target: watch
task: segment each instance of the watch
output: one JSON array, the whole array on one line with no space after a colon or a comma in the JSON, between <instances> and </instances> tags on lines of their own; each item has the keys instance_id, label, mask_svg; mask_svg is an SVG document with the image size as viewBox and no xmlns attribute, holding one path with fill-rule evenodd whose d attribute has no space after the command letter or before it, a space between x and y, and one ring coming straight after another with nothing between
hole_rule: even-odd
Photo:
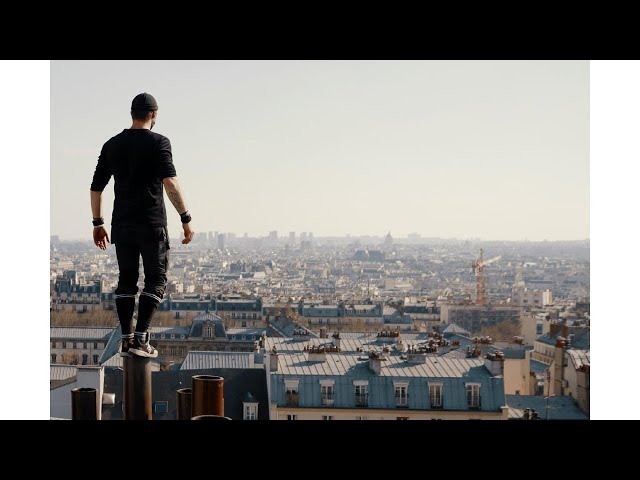
<instances>
[{"instance_id":1,"label":"watch","mask_svg":"<svg viewBox=\"0 0 640 480\"><path fill-rule=\"evenodd\" d=\"M104 225L104 220L101 216L100 218L94 218L92 221L92 223L94 227L98 227Z\"/></svg>"},{"instance_id":2,"label":"watch","mask_svg":"<svg viewBox=\"0 0 640 480\"><path fill-rule=\"evenodd\" d=\"M192 219L190 214L187 211L180 215L181 221L184 225L185 224L189 223Z\"/></svg>"}]
</instances>

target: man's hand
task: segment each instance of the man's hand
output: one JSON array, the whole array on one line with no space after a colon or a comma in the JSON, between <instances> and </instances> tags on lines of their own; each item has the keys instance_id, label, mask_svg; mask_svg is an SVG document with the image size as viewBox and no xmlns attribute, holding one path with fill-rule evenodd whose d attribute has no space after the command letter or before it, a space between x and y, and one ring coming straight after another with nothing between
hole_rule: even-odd
<instances>
[{"instance_id":1,"label":"man's hand","mask_svg":"<svg viewBox=\"0 0 640 480\"><path fill-rule=\"evenodd\" d=\"M93 228L93 236L94 244L104 251L107 247L107 242L109 242L109 238L107 233L104 227Z\"/></svg>"},{"instance_id":2,"label":"man's hand","mask_svg":"<svg viewBox=\"0 0 640 480\"><path fill-rule=\"evenodd\" d=\"M188 244L192 240L194 233L191 229L190 227L190 223L184 223L186 224L182 224L185 238L182 240L182 244Z\"/></svg>"}]
</instances>

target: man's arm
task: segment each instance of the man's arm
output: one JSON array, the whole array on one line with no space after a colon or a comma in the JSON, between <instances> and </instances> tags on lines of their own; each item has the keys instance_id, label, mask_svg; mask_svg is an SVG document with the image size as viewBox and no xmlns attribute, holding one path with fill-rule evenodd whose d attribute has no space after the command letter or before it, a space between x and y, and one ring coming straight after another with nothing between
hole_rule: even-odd
<instances>
[{"instance_id":1,"label":"man's arm","mask_svg":"<svg viewBox=\"0 0 640 480\"><path fill-rule=\"evenodd\" d=\"M179 214L184 214L187 210L186 203L183 196L180 185L176 176L171 177L167 177L163 179L163 184L169 198L172 203Z\"/></svg>"},{"instance_id":2,"label":"man's arm","mask_svg":"<svg viewBox=\"0 0 640 480\"><path fill-rule=\"evenodd\" d=\"M102 148L93 177L90 189L91 210L94 219L102 218L102 192L111 178L112 174L105 156L106 143ZM93 239L95 245L104 250L109 240L108 235L103 226L97 227L93 227Z\"/></svg>"},{"instance_id":3,"label":"man's arm","mask_svg":"<svg viewBox=\"0 0 640 480\"><path fill-rule=\"evenodd\" d=\"M102 191L96 191L90 190L91 202L91 206L92 214L93 218L102 218Z\"/></svg>"},{"instance_id":4,"label":"man's arm","mask_svg":"<svg viewBox=\"0 0 640 480\"><path fill-rule=\"evenodd\" d=\"M168 196L171 202L179 214L185 214L188 210L178 180L176 176L172 176L168 177L164 177L162 181ZM190 223L182 223L185 238L182 241L183 244L188 244L192 240L194 233L191 229Z\"/></svg>"}]
</instances>

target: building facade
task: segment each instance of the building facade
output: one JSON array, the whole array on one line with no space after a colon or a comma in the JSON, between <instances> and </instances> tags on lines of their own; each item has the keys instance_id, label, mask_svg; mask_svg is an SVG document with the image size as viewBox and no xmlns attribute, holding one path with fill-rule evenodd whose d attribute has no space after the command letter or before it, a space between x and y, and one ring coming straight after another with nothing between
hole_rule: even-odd
<instances>
[{"instance_id":1,"label":"building facade","mask_svg":"<svg viewBox=\"0 0 640 480\"><path fill-rule=\"evenodd\" d=\"M113 330L111 327L50 327L50 363L55 364L86 365L97 365L107 342Z\"/></svg>"},{"instance_id":2,"label":"building facade","mask_svg":"<svg viewBox=\"0 0 640 480\"><path fill-rule=\"evenodd\" d=\"M354 334L335 338L328 344L325 339L310 339L298 342L287 339L266 338L265 366L269 369L270 383L270 420L372 420L483 419L506 420L508 414L505 401L502 359L462 358L453 359L434 354L437 348L415 336Z\"/></svg>"}]
</instances>

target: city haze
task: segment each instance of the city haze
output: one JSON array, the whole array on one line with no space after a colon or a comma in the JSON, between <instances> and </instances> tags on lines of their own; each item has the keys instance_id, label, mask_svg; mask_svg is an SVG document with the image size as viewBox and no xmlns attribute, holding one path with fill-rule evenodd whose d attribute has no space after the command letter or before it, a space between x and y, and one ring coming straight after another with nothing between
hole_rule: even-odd
<instances>
[{"instance_id":1,"label":"city haze","mask_svg":"<svg viewBox=\"0 0 640 480\"><path fill-rule=\"evenodd\" d=\"M51 67L51 233L65 239L91 239L89 187L100 149L107 139L130 126L130 101L143 90L155 95L160 107L155 130L171 138L175 166L192 216L195 232L215 231L264 236L275 229L282 238L290 232L313 232L314 236L383 235L388 231L397 239L415 231L424 237L479 238L489 240L571 240L589 238L589 62L583 61L73 61L53 61ZM113 201L113 178L102 196L105 221L110 224ZM175 238L181 230L178 215L166 199L170 235Z\"/></svg>"}]
</instances>

